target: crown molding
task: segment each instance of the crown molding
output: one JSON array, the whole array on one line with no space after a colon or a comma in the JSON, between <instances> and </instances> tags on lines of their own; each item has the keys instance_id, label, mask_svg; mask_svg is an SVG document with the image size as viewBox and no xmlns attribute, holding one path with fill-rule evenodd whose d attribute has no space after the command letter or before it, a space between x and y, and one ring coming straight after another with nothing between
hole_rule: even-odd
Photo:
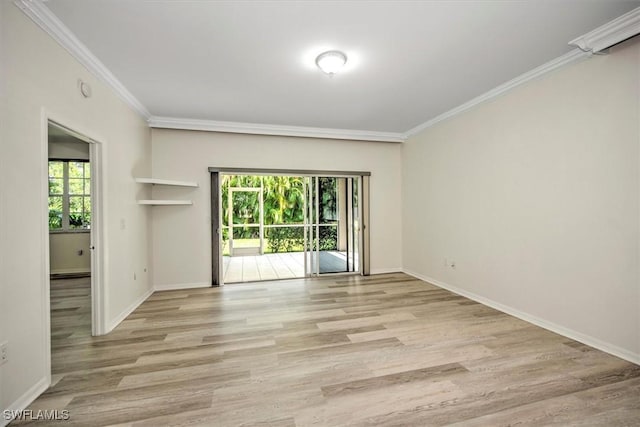
<instances>
[{"instance_id":1,"label":"crown molding","mask_svg":"<svg viewBox=\"0 0 640 427\"><path fill-rule=\"evenodd\" d=\"M569 45L575 46L582 50L587 52L596 53L607 49L636 35L640 34L640 7L639 7L569 42Z\"/></svg>"},{"instance_id":2,"label":"crown molding","mask_svg":"<svg viewBox=\"0 0 640 427\"><path fill-rule=\"evenodd\" d=\"M584 35L573 40L569 44L578 47L572 51L515 78L467 102L403 133L289 126L162 117L152 116L149 112L85 45L44 5L43 0L14 0L14 4L34 22L46 32L94 75L115 91L123 101L149 121L150 128L159 128L286 136L390 142L403 142L408 138L440 122L458 115L482 103L497 97L515 88L563 66L597 53L640 33L640 8L635 9Z\"/></svg>"},{"instance_id":3,"label":"crown molding","mask_svg":"<svg viewBox=\"0 0 640 427\"><path fill-rule=\"evenodd\" d=\"M406 135L402 133L353 130L276 125L219 121L152 116L149 120L150 127L157 128L235 133L270 135L349 140L354 140L403 143L406 139Z\"/></svg>"},{"instance_id":4,"label":"crown molding","mask_svg":"<svg viewBox=\"0 0 640 427\"><path fill-rule=\"evenodd\" d=\"M47 33L95 76L116 92L121 99L137 112L145 118L148 119L151 115L144 105L131 94L128 90L106 67L43 3L41 0L14 0L14 4L34 22Z\"/></svg>"},{"instance_id":5,"label":"crown molding","mask_svg":"<svg viewBox=\"0 0 640 427\"><path fill-rule=\"evenodd\" d=\"M440 122L458 115L480 104L498 97L507 92L512 90L521 85L538 78L556 69L576 61L589 57L589 53L584 52L579 49L574 49L566 54L546 63L515 78L455 108L437 116L430 120L407 131L406 133L407 137L413 136L426 129Z\"/></svg>"},{"instance_id":6,"label":"crown molding","mask_svg":"<svg viewBox=\"0 0 640 427\"><path fill-rule=\"evenodd\" d=\"M634 36L640 34L640 7L639 7L599 27L584 35L573 40L567 44L578 47L564 55L563 55L515 78L465 103L407 131L406 136L412 136L440 122L462 113L482 103L497 97L517 87L540 77L545 74L568 64L588 57Z\"/></svg>"}]
</instances>

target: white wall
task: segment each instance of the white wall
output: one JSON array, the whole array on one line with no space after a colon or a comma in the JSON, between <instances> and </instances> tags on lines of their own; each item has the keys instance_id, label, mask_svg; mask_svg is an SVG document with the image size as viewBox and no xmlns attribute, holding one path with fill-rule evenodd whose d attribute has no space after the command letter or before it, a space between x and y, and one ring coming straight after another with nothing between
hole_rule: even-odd
<instances>
[{"instance_id":1,"label":"white wall","mask_svg":"<svg viewBox=\"0 0 640 427\"><path fill-rule=\"evenodd\" d=\"M83 142L65 141L53 142L50 137L48 146L49 152L49 158L54 159L77 160L89 160L89 143Z\"/></svg>"},{"instance_id":2,"label":"white wall","mask_svg":"<svg viewBox=\"0 0 640 427\"><path fill-rule=\"evenodd\" d=\"M371 273L401 270L400 178L401 148L399 144L252 135L154 129L152 133L153 175L158 178L197 181L201 187L194 189L153 187L154 198L181 198L194 200L194 206L164 206L150 207L153 211L153 245L154 285L161 286L192 284L211 284L210 175L207 167L227 167L359 171L371 171Z\"/></svg>"},{"instance_id":3,"label":"white wall","mask_svg":"<svg viewBox=\"0 0 640 427\"><path fill-rule=\"evenodd\" d=\"M21 407L47 386L46 337L45 313L48 302L46 295L48 231L46 204L47 151L43 109L69 127L103 142L105 201L105 261L106 321L111 323L152 289L149 280L141 271L149 265L149 212L134 202L142 191L133 182L133 176L150 173L150 132L145 121L126 105L109 89L98 81L18 9L12 2L2 1L0 5L0 62L1 66L0 139L1 148L0 165L0 241L2 265L0 269L0 341L9 341L9 362L0 367L0 405L2 409ZM93 87L93 97L82 99L77 89L77 78L82 78ZM138 271L138 281L133 280L133 271Z\"/></svg>"},{"instance_id":4,"label":"white wall","mask_svg":"<svg viewBox=\"0 0 640 427\"><path fill-rule=\"evenodd\" d=\"M55 274L78 273L91 273L90 232L62 232L60 233L49 233L49 240L50 268L50 273Z\"/></svg>"},{"instance_id":5,"label":"white wall","mask_svg":"<svg viewBox=\"0 0 640 427\"><path fill-rule=\"evenodd\" d=\"M639 199L640 191L639 122L640 42L632 41L614 49L609 56L598 56L566 67L459 116L426 129L403 145L403 258L405 270L498 306L640 363ZM444 265L446 257L456 260L455 270Z\"/></svg>"}]
</instances>

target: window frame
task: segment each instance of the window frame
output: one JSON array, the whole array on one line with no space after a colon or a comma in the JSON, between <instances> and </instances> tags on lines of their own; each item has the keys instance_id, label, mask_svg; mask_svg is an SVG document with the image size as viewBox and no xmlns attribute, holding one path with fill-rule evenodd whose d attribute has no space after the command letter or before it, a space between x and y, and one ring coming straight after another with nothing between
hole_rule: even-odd
<instances>
[{"instance_id":1,"label":"window frame","mask_svg":"<svg viewBox=\"0 0 640 427\"><path fill-rule=\"evenodd\" d=\"M89 178L71 178L75 179L89 180L89 194L84 193L84 189L82 194L77 194L71 195L69 191L70 187L69 164L72 162L86 163L85 168L90 166L90 161L86 159L50 158L49 158L47 163L54 162L62 162L62 166L63 174L62 179L63 185L62 194L56 194L48 193L48 200L52 197L62 197L62 209L61 228L53 229L49 227L49 233L55 234L78 233L91 233L91 223L93 219L92 210L92 192L93 192L91 175ZM91 205L89 212L90 217L89 228L70 228L70 197L82 197L84 206L84 199L89 198ZM48 174L48 181L51 177Z\"/></svg>"}]
</instances>

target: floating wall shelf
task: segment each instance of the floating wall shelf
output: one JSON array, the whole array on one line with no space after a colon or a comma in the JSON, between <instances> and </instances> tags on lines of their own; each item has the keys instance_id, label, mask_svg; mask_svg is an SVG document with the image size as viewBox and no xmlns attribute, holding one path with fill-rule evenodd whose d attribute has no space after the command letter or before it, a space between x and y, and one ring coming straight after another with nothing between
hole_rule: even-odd
<instances>
[{"instance_id":1,"label":"floating wall shelf","mask_svg":"<svg viewBox=\"0 0 640 427\"><path fill-rule=\"evenodd\" d=\"M194 188L199 186L197 182L180 181L153 178L142 177L134 179L136 183L180 187L189 187ZM162 206L175 205L191 205L194 203L190 200L160 200L151 199L147 200L139 200L136 202L140 205Z\"/></svg>"},{"instance_id":2,"label":"floating wall shelf","mask_svg":"<svg viewBox=\"0 0 640 427\"><path fill-rule=\"evenodd\" d=\"M190 200L139 200L136 202L140 205L191 205L194 203Z\"/></svg>"},{"instance_id":3,"label":"floating wall shelf","mask_svg":"<svg viewBox=\"0 0 640 427\"><path fill-rule=\"evenodd\" d=\"M145 184L162 185L184 187L197 187L199 186L197 182L179 181L162 179L152 178L134 178L137 183Z\"/></svg>"}]
</instances>

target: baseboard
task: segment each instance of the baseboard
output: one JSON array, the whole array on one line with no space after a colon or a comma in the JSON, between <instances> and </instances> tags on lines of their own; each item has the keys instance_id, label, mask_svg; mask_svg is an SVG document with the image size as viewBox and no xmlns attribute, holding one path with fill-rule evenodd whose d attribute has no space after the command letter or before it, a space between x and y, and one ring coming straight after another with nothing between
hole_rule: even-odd
<instances>
[{"instance_id":1,"label":"baseboard","mask_svg":"<svg viewBox=\"0 0 640 427\"><path fill-rule=\"evenodd\" d=\"M429 283L475 301L543 328L610 354L636 364L640 365L640 355L628 350L585 334L565 327L530 314L481 296L465 290L434 279L406 269L403 272Z\"/></svg>"},{"instance_id":2,"label":"baseboard","mask_svg":"<svg viewBox=\"0 0 640 427\"><path fill-rule=\"evenodd\" d=\"M6 427L13 419L16 412L23 411L45 391L47 390L50 384L47 377L43 377L20 397L7 408L3 410L0 416L0 427ZM9 411L12 416L10 420L5 419L5 411Z\"/></svg>"},{"instance_id":3,"label":"baseboard","mask_svg":"<svg viewBox=\"0 0 640 427\"><path fill-rule=\"evenodd\" d=\"M148 289L145 293L126 308L115 318L108 324L106 329L105 334L110 332L114 329L129 315L145 301L154 291L154 289Z\"/></svg>"},{"instance_id":4,"label":"baseboard","mask_svg":"<svg viewBox=\"0 0 640 427\"><path fill-rule=\"evenodd\" d=\"M210 282L198 282L194 283L190 283L168 284L158 284L154 285L154 290L156 291L179 290L186 289L203 288L212 286Z\"/></svg>"},{"instance_id":5,"label":"baseboard","mask_svg":"<svg viewBox=\"0 0 640 427\"><path fill-rule=\"evenodd\" d=\"M383 274L394 273L400 273L404 271L400 268L387 268L385 269L372 269L370 272L371 275Z\"/></svg>"}]
</instances>

